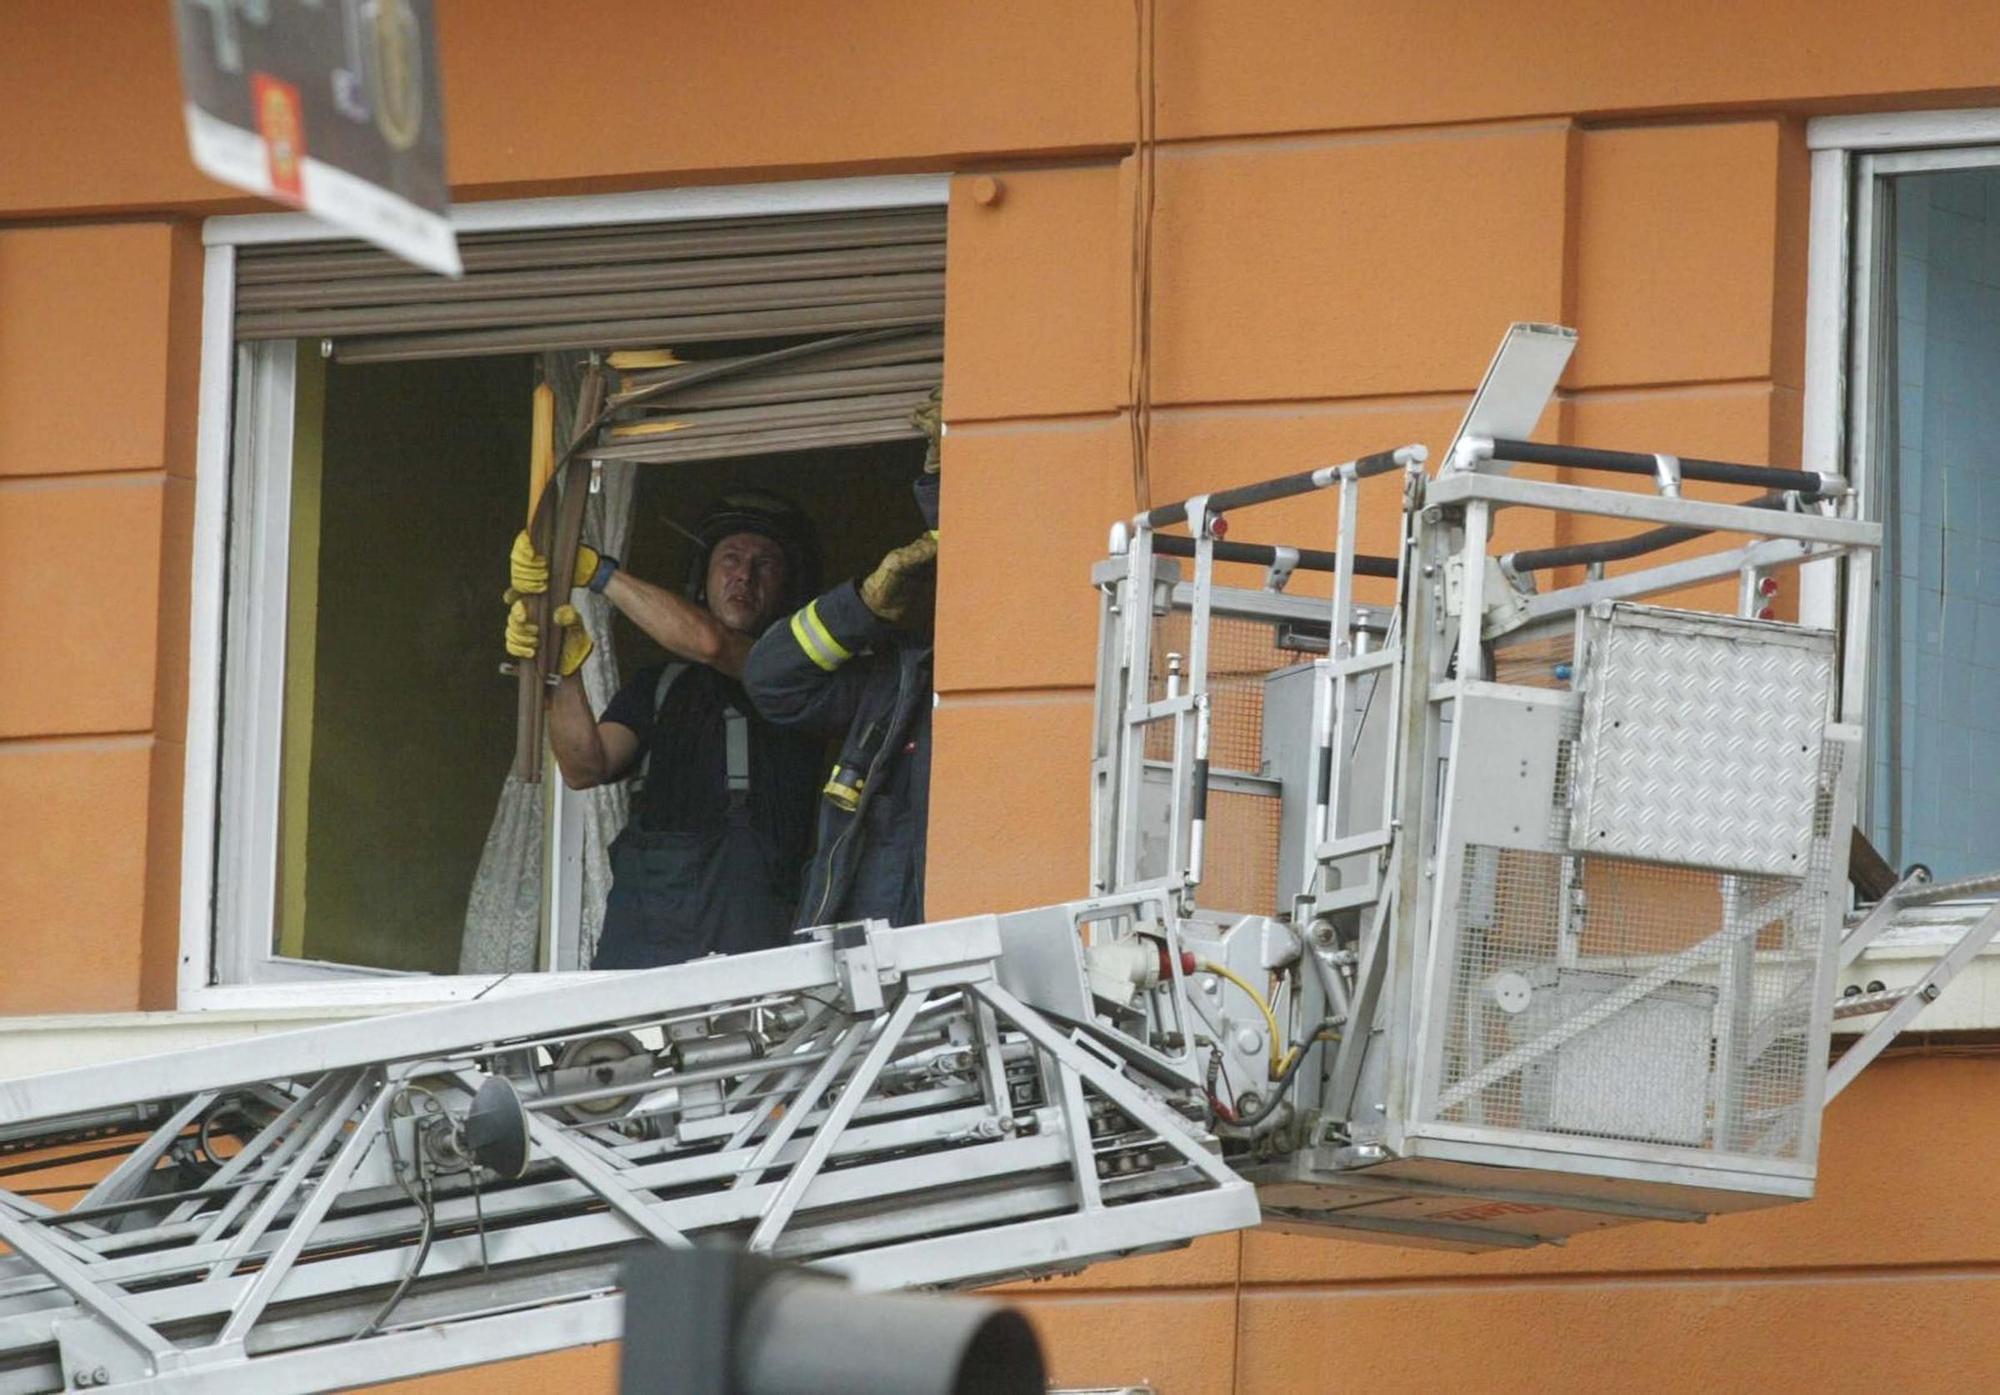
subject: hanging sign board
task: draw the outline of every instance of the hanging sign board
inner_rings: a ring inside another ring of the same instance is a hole
[[[302,209],[426,269],[456,277],[462,268],[448,214],[441,89],[437,69],[437,32],[432,0],[175,0],[185,112],[193,160],[203,171],[224,182]]]

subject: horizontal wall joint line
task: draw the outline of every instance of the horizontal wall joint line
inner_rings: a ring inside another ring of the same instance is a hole
[[[1126,1285],[1050,1290],[1041,1287],[1034,1291],[1003,1288],[986,1291],[1008,1304],[1031,1310],[1036,1307],[1077,1306],[1155,1300],[1181,1303],[1218,1300],[1234,1302],[1237,1291],[1233,1277],[1224,1281]]]
[[[1565,130],[1574,123],[1569,113],[1548,113],[1476,120],[1341,128],[1303,128],[1273,131],[1218,133],[1160,136],[1155,144],[1162,155],[1196,155],[1242,148],[1326,148],[1424,140],[1476,139]]]
[[[1277,414],[1317,411],[1384,412],[1433,408],[1462,408],[1476,386],[1469,383],[1462,386],[1391,393],[1173,400],[1155,400],[1151,408],[1156,417],[1201,413]],[[1646,381],[1558,388],[1556,402],[1602,402],[1628,397],[1636,399],[1664,393],[1777,389],[1797,391],[1793,386],[1767,377],[1721,377],[1717,378]],[[969,434],[997,433],[1013,429],[1095,427],[1120,423],[1130,416],[1130,406],[1122,403],[1111,407],[1042,414],[1027,412],[990,416],[948,416],[948,430]]]
[[[111,487],[139,487],[157,485],[169,477],[165,465],[150,465],[126,470],[100,470],[92,471],[0,474],[0,490],[44,490],[74,486]]]
[[[2000,1259],[1878,1264],[1820,1265],[1644,1270],[1587,1270],[1545,1273],[1475,1273],[1373,1277],[1316,1281],[1259,1279],[1246,1273],[1242,1287],[1261,1296],[1390,1296],[1420,1292],[1443,1293],[1491,1289],[1556,1288],[1628,1288],[1780,1285],[1960,1281],[2000,1281]]]
[[[956,689],[940,686],[938,690],[941,707],[999,706],[1083,702],[1091,700],[1094,690],[1088,686],[1060,686],[1005,688],[972,688]]]
[[[1558,400],[1581,401],[1613,400],[1622,396],[1638,397],[1662,393],[1683,392],[1777,389],[1798,390],[1794,385],[1781,383],[1768,376],[1651,380],[1563,387],[1557,392]]]
[[[0,757],[35,753],[43,750],[86,751],[101,751],[142,749],[152,744],[156,738],[150,729],[108,732],[44,734],[0,734]]]
[[[1043,430],[1070,428],[1096,428],[1121,422],[1129,413],[1124,405],[1065,412],[1035,413],[1021,413],[998,416],[948,416],[947,431],[969,434],[996,433],[1014,429]]]

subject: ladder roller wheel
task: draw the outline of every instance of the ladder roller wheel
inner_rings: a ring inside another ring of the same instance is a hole
[[[635,1035],[621,1032],[576,1039],[565,1043],[553,1063],[557,1072],[596,1067],[610,1068],[637,1056],[650,1054]],[[642,1092],[579,1101],[563,1106],[562,1112],[571,1122],[586,1123],[621,1117],[635,1105]],[[609,1084],[614,1077],[607,1073],[599,1083]]]

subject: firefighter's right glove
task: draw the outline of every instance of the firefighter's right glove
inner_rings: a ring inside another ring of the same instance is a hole
[[[574,607],[566,605],[557,608],[553,618],[564,630],[557,670],[560,676],[567,677],[577,672],[593,650],[594,644]],[[510,592],[511,603],[505,629],[505,644],[508,653],[519,659],[533,661],[539,648],[540,628],[528,614],[527,603]]]
[[[929,533],[889,552],[860,586],[859,594],[866,607],[879,619],[888,625],[901,625],[909,618],[917,602],[923,599],[933,579],[938,549],[937,537]]]
[[[549,583],[549,562],[537,550],[529,533],[525,530],[517,534],[510,553],[510,585],[515,592],[523,595],[540,594],[547,591]],[[591,585],[603,559],[597,551],[586,545],[578,544],[572,582],[573,589]]]

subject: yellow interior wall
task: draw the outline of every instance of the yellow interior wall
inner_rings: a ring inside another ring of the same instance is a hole
[[[499,674],[507,547],[520,526],[533,374],[528,358],[326,367],[310,708],[313,739],[288,770],[293,819],[283,846],[309,867],[302,928],[283,943],[308,958],[402,970],[456,972],[465,903],[512,755],[516,688]],[[296,876],[289,861],[280,881],[289,890]]]
[[[318,617],[321,499],[326,381],[325,361],[314,344],[300,342],[297,351],[287,629],[280,841],[280,901],[275,931],[279,954],[295,957],[303,953],[308,911],[307,894],[308,792],[312,753]]]

